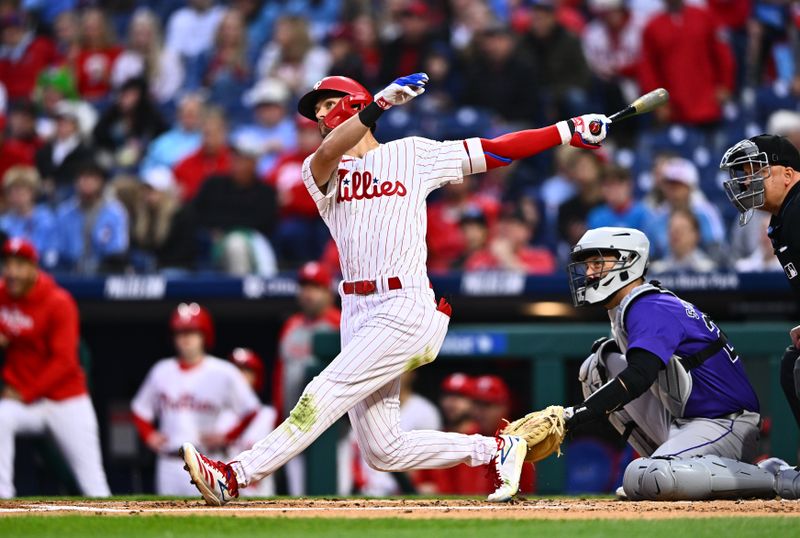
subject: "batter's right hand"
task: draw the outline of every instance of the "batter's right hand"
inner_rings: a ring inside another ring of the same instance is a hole
[[[425,92],[424,86],[428,81],[428,75],[425,73],[416,73],[411,75],[399,78],[395,80],[383,90],[375,95],[375,103],[380,107],[385,110],[395,105],[402,105]]]
[[[153,431],[147,438],[145,442],[152,451],[156,453],[161,453],[166,445],[168,439],[161,432],[157,431]]]
[[[800,325],[799,325],[790,330],[790,336],[793,344],[796,349],[800,350]]]

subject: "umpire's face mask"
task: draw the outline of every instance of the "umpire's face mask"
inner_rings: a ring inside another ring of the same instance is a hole
[[[766,153],[759,150],[756,144],[750,140],[743,140],[727,150],[720,164],[720,169],[728,171],[730,179],[726,180],[723,185],[728,198],[739,211],[739,225],[745,225],[751,218],[754,210],[763,206],[765,202],[765,194],[764,181],[771,176],[771,170]]]

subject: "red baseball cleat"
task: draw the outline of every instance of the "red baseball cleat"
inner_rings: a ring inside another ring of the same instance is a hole
[[[188,471],[191,477],[191,481],[198,489],[209,506],[221,506],[238,497],[238,485],[235,473],[229,464],[212,460],[199,453],[191,443],[184,443],[178,452],[185,462],[184,469]]]

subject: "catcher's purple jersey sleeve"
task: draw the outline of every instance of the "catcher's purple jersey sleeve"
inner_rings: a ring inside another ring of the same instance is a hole
[[[627,311],[626,327],[628,334],[628,349],[640,348],[655,354],[666,364],[675,356],[685,357],[700,351],[718,339],[719,331],[715,324],[693,305],[670,294],[653,294],[640,297]],[[759,412],[758,398],[746,375],[740,358],[723,349],[690,372],[694,384],[684,411],[684,417],[695,417],[714,418],[743,410]]]

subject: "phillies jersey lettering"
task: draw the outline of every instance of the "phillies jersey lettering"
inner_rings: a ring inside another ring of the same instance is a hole
[[[396,195],[401,196],[405,196],[407,191],[403,183],[396,181],[383,181],[375,177],[368,171],[361,172],[357,171],[352,172],[347,169],[338,169],[339,185],[337,196],[337,202],[341,202],[365,199],[371,199],[375,197]]]
[[[462,162],[467,156],[462,141],[440,142],[417,137],[410,137],[383,144],[367,153],[361,158],[345,156],[322,193],[315,183],[310,167],[311,155],[303,164],[303,180],[338,247],[342,272],[345,280],[373,279],[379,276],[426,275],[427,246],[426,241],[427,218],[425,200],[430,192],[450,182],[463,181]]]
[[[16,306],[5,306],[0,307],[0,322],[6,331],[14,335],[19,335],[21,332],[32,329],[34,325],[34,321],[32,317],[24,313]]]

